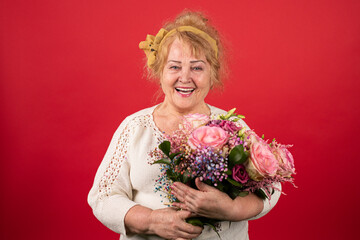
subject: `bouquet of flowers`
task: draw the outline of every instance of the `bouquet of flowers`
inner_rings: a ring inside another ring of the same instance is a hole
[[[156,160],[152,164],[162,164],[161,171],[155,190],[165,192],[170,204],[178,200],[171,193],[171,183],[178,181],[195,188],[194,179],[198,178],[202,181],[226,193],[233,199],[239,196],[245,196],[250,192],[256,193],[260,198],[270,198],[277,182],[293,182],[292,174],[295,174],[294,159],[288,149],[290,146],[277,143],[275,139],[269,143],[244,126],[238,121],[245,117],[234,113],[236,109],[232,109],[226,114],[220,115],[211,120],[207,115],[197,114],[192,114],[185,116],[177,131],[170,136],[166,136],[166,140],[161,143],[151,154]],[[215,221],[210,219],[192,219],[191,223],[199,225],[208,224],[212,226]]]

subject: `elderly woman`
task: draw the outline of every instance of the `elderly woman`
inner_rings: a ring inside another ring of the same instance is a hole
[[[88,201],[96,217],[105,225],[112,230],[121,234],[120,239],[219,239],[215,231],[206,226],[203,228],[186,223],[186,219],[193,216],[202,216],[221,220],[219,233],[223,239],[248,239],[248,220],[258,218],[266,214],[276,203],[280,195],[279,191],[275,191],[270,200],[262,200],[252,193],[245,197],[239,197],[232,199],[226,194],[196,179],[197,190],[176,181],[172,187],[173,193],[180,201],[176,206],[182,209],[165,206],[163,202],[163,196],[158,192],[154,192],[155,181],[160,173],[159,165],[153,165],[149,164],[152,160],[149,154],[151,150],[155,149],[164,138],[164,133],[171,134],[177,129],[183,115],[194,113],[199,113],[211,116],[224,113],[224,111],[205,103],[204,99],[212,88],[221,85],[220,79],[222,68],[223,51],[218,33],[200,13],[186,12],[179,16],[172,22],[165,25],[155,37],[148,35],[146,41],[140,43],[140,48],[144,50],[147,56],[147,66],[152,76],[157,78],[165,96],[163,102],[150,108],[142,110],[126,118],[121,124],[115,133],[103,160],[97,172],[93,186],[88,197]]]

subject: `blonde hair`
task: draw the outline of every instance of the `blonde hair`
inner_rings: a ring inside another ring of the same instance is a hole
[[[213,83],[213,87],[223,88],[223,79],[227,72],[227,67],[224,58],[224,50],[218,31],[213,26],[208,23],[208,20],[202,13],[185,10],[175,18],[175,20],[165,24],[163,28],[168,31],[175,29],[182,26],[192,26],[206,33],[216,41],[218,49],[217,57],[214,50],[206,39],[195,33],[188,31],[179,31],[164,39],[161,43],[162,47],[157,54],[155,60],[151,66],[146,65],[145,67],[148,71],[148,77],[151,79],[160,79],[165,65],[166,64],[169,51],[171,45],[176,38],[180,39],[184,44],[188,44],[195,57],[198,57],[203,52],[210,65],[211,73],[210,77]]]

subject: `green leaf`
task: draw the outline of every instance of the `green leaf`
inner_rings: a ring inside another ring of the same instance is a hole
[[[170,154],[170,151],[171,145],[169,141],[164,141],[159,145],[159,148],[166,156],[170,157],[169,152]]]
[[[164,158],[161,159],[153,162],[155,163],[153,164],[165,164],[170,165],[171,163],[170,159]]]
[[[230,170],[226,170],[228,171],[224,172],[225,174],[230,175],[232,174],[232,171]]]
[[[229,156],[229,160],[232,165],[236,165],[244,163],[247,159],[248,157],[248,153],[244,151],[244,149],[243,145],[237,145],[231,150]]]
[[[182,156],[180,156],[174,161],[175,165],[179,165],[182,160],[183,160]]]
[[[234,199],[238,196],[241,191],[237,188],[235,187],[231,187],[229,193],[228,193],[231,198]]]
[[[195,226],[198,226],[203,227],[204,224],[203,223],[200,219],[196,218],[188,218],[190,219],[186,219],[186,222]]]
[[[216,223],[220,221],[219,220],[207,218],[205,217],[194,217],[186,219],[186,222],[196,226],[204,227],[202,226],[206,225],[210,227],[216,232],[220,240],[221,238],[215,226]]]
[[[244,197],[248,195],[250,193],[247,191],[243,191],[237,188],[233,187],[230,192],[230,195],[229,196],[233,199],[234,199],[239,196],[242,197]]]
[[[269,198],[268,197],[264,191],[265,190],[259,189],[257,189],[254,193],[259,197],[263,199]]]
[[[208,223],[204,223],[204,225],[210,226],[216,233],[218,236],[220,240],[221,238],[221,237],[214,224]]]
[[[170,154],[170,156],[169,156],[172,161],[177,155],[181,154],[181,152],[179,152],[175,153]]]
[[[169,170],[166,170],[166,174],[167,178],[168,178],[173,181],[176,182],[176,181],[180,181],[180,177],[179,173],[175,172],[171,169],[167,169]]]
[[[232,179],[229,178],[225,179],[233,185],[237,187],[242,187],[242,184]]]
[[[238,196],[243,197],[247,196],[248,194],[249,196],[249,192],[247,191],[243,191],[239,193]]]

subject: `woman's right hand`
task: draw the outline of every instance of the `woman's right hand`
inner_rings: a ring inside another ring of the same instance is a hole
[[[180,210],[180,211],[170,207],[171,208],[165,208],[152,211],[150,215],[150,221],[149,230],[159,236],[166,239],[192,239],[197,237],[202,233],[202,228],[197,226],[192,225],[186,222],[185,220],[190,217],[194,217],[192,213],[188,211]]]

